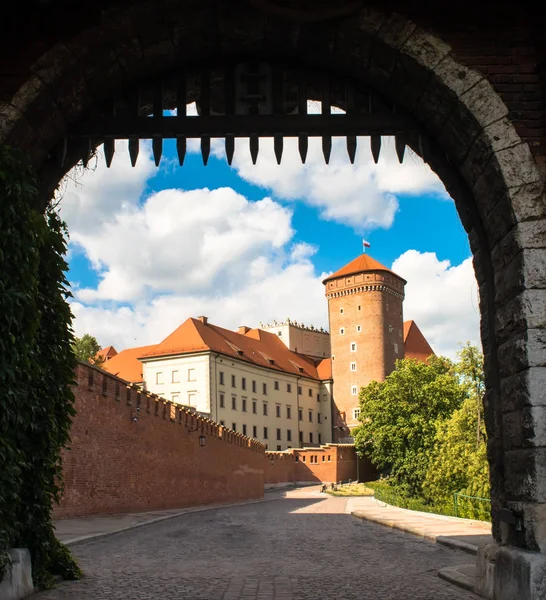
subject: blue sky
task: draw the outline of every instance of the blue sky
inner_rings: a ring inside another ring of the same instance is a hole
[[[345,156],[342,141],[335,141],[330,166],[324,165],[317,142],[311,141],[307,166],[302,166],[294,143],[286,141],[282,167],[275,164],[270,143],[263,141],[257,166],[252,166],[245,141],[238,143],[233,167],[227,166],[220,141],[215,143],[206,168],[194,143],[180,168],[171,142],[166,142],[161,166],[157,170],[151,161],[149,145],[143,144],[136,169],[131,169],[124,141],[118,143],[112,169],[106,169],[100,156],[96,168],[75,181],[68,180],[62,194],[61,209],[71,234],[69,279],[73,286],[76,334],[95,334],[102,345],[113,343],[119,350],[127,346],[158,342],[187,317],[205,313],[217,324],[228,327],[289,317],[320,326],[327,326],[327,307],[320,281],[325,274],[338,269],[361,252],[363,237],[371,243],[370,254],[408,279],[404,317],[415,319],[437,351],[453,356],[460,341],[478,341],[477,293],[470,261],[469,243],[453,204],[435,175],[415,156],[407,153],[404,165],[398,165],[391,142],[385,142],[379,165],[373,165],[366,139],[360,140],[356,164],[352,167]]]

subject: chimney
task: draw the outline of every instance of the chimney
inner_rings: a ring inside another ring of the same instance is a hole
[[[208,317],[204,316],[199,316],[197,319],[202,322],[202,323],[206,325],[208,322]]]
[[[250,331],[250,328],[246,326],[239,326],[238,329],[238,333],[244,335],[249,331]]]

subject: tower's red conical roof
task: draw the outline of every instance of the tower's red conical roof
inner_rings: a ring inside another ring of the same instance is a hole
[[[325,279],[322,283],[325,284],[329,281],[337,278],[364,272],[375,271],[383,271],[394,275],[405,281],[398,275],[367,254],[361,254],[346,265]]]

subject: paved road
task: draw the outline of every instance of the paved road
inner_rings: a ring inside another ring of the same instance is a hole
[[[316,490],[290,491],[284,499],[278,495],[264,502],[191,514],[74,547],[73,551],[86,575],[80,582],[64,582],[55,589],[34,595],[35,600],[380,600],[474,600],[478,596],[452,586],[437,577],[438,568],[470,562],[470,556],[379,525],[361,521],[344,513],[345,499],[320,496]]]

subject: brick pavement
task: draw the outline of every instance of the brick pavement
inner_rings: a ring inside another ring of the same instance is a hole
[[[185,515],[72,548],[87,576],[80,582],[62,582],[56,589],[38,593],[35,600],[318,600],[326,599],[355,600],[469,600],[478,598],[474,594],[454,587],[437,577],[439,568],[468,563],[468,555],[398,531],[355,519],[344,512],[346,499],[320,496],[316,489],[288,491],[285,496],[261,503],[238,506]]]

